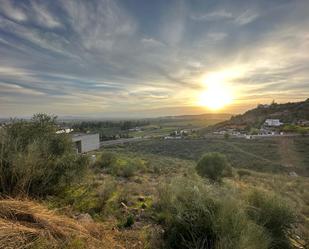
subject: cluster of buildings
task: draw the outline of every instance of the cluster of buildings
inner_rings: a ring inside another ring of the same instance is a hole
[[[290,125],[296,127],[309,127],[309,120],[304,120],[302,119],[289,124],[286,124],[280,121],[280,119],[266,119],[259,129],[252,128],[249,132],[246,126],[239,125],[229,127],[219,131],[215,131],[214,134],[220,135],[224,135],[226,134],[237,137],[241,137],[249,139],[260,136],[260,137],[271,136],[277,136],[284,135],[284,133],[282,127],[284,125]],[[263,104],[263,109],[268,107],[265,107]]]
[[[176,130],[170,133],[170,135],[164,137],[165,140],[170,139],[182,139],[190,135],[195,132],[196,132],[196,129],[185,130],[181,130],[180,129]]]
[[[219,131],[215,131],[214,134],[220,135],[224,135],[227,134],[232,136],[245,138],[247,139],[251,139],[255,137],[256,136],[266,136],[283,135],[283,131],[282,133],[278,128],[285,124],[281,122],[280,119],[266,119],[260,129],[253,129],[253,131],[249,132],[249,134],[245,131],[244,127],[232,128],[227,129]]]

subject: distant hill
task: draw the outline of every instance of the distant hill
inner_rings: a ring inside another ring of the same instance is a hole
[[[291,123],[295,122],[299,120],[309,120],[309,98],[306,100],[301,102],[289,103],[281,104],[273,103],[269,105],[260,105],[255,108],[248,111],[243,114],[239,115],[233,116],[228,120],[215,125],[213,128],[217,129],[222,128],[243,128],[254,127],[258,128],[267,118],[278,119],[282,122],[287,123]]]

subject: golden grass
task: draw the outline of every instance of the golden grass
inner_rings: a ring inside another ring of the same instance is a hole
[[[113,238],[104,232],[104,229],[95,223],[91,222],[85,224],[81,224],[76,221],[65,216],[59,215],[54,212],[49,210],[40,204],[29,200],[3,199],[0,202],[0,249],[12,249],[35,248],[45,248],[36,246],[42,241],[48,245],[46,248],[97,248],[95,249],[104,248],[116,248],[117,246],[113,240]],[[78,243],[78,247],[73,244]]]

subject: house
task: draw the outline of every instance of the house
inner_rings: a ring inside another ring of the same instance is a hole
[[[308,120],[300,119],[302,120],[298,120],[296,124],[300,126],[308,127],[309,125],[309,120]]]
[[[267,135],[275,135],[276,133],[276,132],[268,128],[264,127],[263,129],[263,126],[260,130],[258,135],[264,136]]]
[[[133,128],[129,129],[129,131],[134,132],[135,131],[139,132],[142,131],[142,128],[138,127]]]
[[[164,138],[165,140],[176,139],[180,139],[183,137],[179,136],[165,136]]]
[[[91,151],[96,150],[100,148],[100,143],[99,134],[83,134],[79,133],[77,134],[73,134],[72,137],[72,142],[74,143],[77,153],[85,153]]]
[[[66,134],[73,132],[74,130],[70,128],[63,128],[63,129],[56,131],[56,134],[68,133]]]
[[[284,123],[281,123],[279,119],[266,119],[264,123],[265,126],[269,126],[276,127],[280,126]]]

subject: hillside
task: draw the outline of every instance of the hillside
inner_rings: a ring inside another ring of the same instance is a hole
[[[260,105],[255,108],[248,111],[243,114],[239,115],[233,116],[230,120],[222,122],[214,126],[216,129],[226,127],[230,128],[236,127],[240,127],[244,128],[249,127],[254,127],[258,128],[267,118],[280,119],[284,123],[291,123],[295,122],[299,120],[309,120],[309,97],[307,100],[299,102],[281,104],[273,103],[269,105]]]

